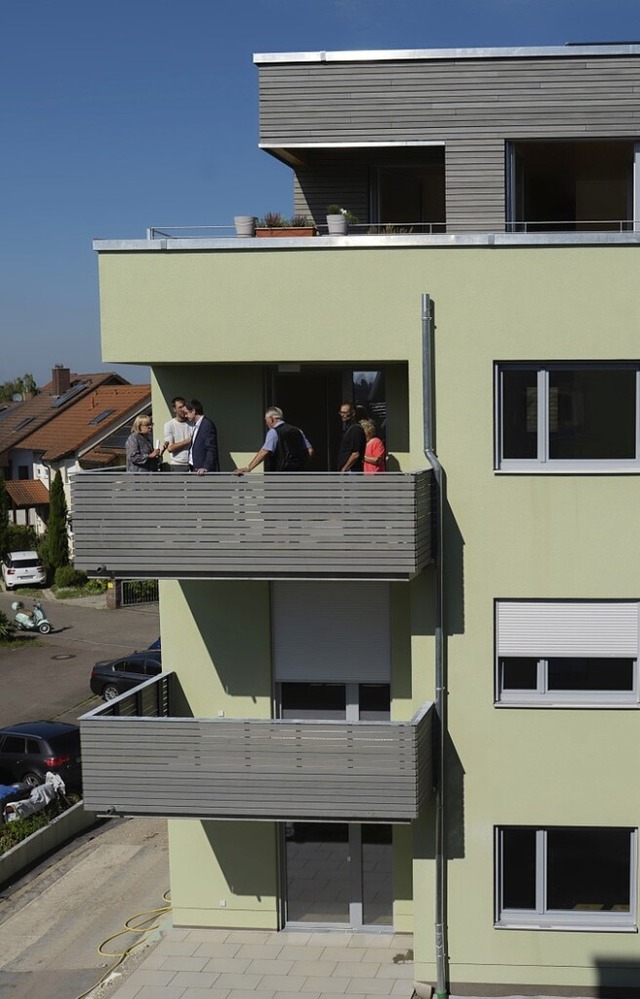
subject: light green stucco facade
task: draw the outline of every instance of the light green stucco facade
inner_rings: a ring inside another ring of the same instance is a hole
[[[637,827],[640,805],[638,773],[639,707],[514,708],[494,703],[494,603],[497,599],[640,600],[640,542],[637,474],[504,474],[494,469],[494,364],[501,361],[638,361],[640,248],[636,245],[434,245],[361,237],[333,247],[321,239],[280,247],[209,245],[201,250],[136,249],[126,253],[99,246],[104,362],[152,364],[155,424],[168,417],[168,402],[176,392],[200,398],[218,426],[223,470],[245,463],[261,444],[264,366],[282,363],[379,365],[406,362],[409,433],[395,431],[391,415],[389,448],[403,471],[424,467],[421,295],[430,294],[435,312],[436,451],[447,475],[446,594],[449,731],[452,745],[448,794],[448,948],[452,982],[596,988],[600,964],[616,966],[619,984],[631,984],[639,943],[635,931],[595,932],[497,928],[494,924],[494,829],[499,825]],[[269,582],[163,582],[161,589],[162,642],[166,663],[177,670],[193,714],[269,718],[272,706]],[[200,925],[278,927],[277,831],[274,824],[173,820],[170,835],[173,903],[177,922]],[[434,568],[409,583],[392,585],[392,717],[404,720],[434,695]],[[434,981],[434,899],[433,816],[430,806],[413,828],[398,827],[394,837],[395,929],[414,932],[416,979]],[[402,413],[404,382],[390,380],[389,413]]]

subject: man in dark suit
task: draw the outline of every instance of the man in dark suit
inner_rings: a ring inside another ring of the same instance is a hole
[[[189,469],[199,475],[209,472],[216,472],[220,471],[218,452],[216,427],[212,420],[203,415],[203,407],[199,400],[193,399],[185,404],[185,411],[187,418],[193,429],[189,454]]]

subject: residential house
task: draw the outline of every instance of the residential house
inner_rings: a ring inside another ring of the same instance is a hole
[[[223,472],[214,476],[78,475],[73,500],[78,563],[95,574],[159,576],[164,676],[83,720],[86,801],[108,812],[169,816],[173,918],[176,925],[322,928],[411,933],[415,981],[435,984],[439,994],[629,996],[639,992],[638,923],[640,540],[637,522],[640,445],[639,248],[640,48],[637,44],[518,49],[276,53],[255,56],[260,76],[260,146],[292,169],[295,210],[313,216],[321,235],[306,239],[186,238],[150,231],[148,240],[98,241],[104,357],[110,362],[151,364],[156,418],[179,391],[200,397],[218,426]],[[386,476],[344,476],[334,471],[340,401],[355,398],[376,411],[391,457]],[[317,455],[305,474],[233,476],[261,444],[263,409],[273,402],[308,433]],[[360,218],[346,236],[325,236],[324,212],[336,202]]]
[[[114,372],[78,375],[59,365],[53,369],[51,381],[37,394],[17,404],[0,414],[0,459],[10,503],[10,517],[15,524],[31,524],[39,535],[44,532],[48,516],[49,490],[56,471],[61,470],[67,500],[70,504],[68,471],[81,467],[103,467],[110,464],[124,464],[124,443],[134,417],[150,409],[150,385],[131,385]]]
[[[135,417],[150,410],[151,394],[149,384],[121,384],[103,386],[83,395],[62,412],[29,435],[21,443],[21,450],[32,455],[35,482],[46,480],[48,489],[57,471],[61,472],[68,508],[71,504],[70,489],[70,474],[83,467],[100,468],[125,465],[125,443]]]

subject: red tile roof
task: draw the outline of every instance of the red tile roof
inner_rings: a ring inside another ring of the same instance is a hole
[[[37,479],[25,479],[5,481],[6,491],[14,508],[27,508],[38,506],[49,505],[49,491],[41,480]]]
[[[104,437],[151,402],[150,384],[136,385],[126,384],[100,387],[75,399],[71,405],[20,442],[20,447],[41,453],[45,461],[55,461],[74,454],[85,446]]]
[[[6,465],[8,461],[8,452],[13,448],[21,446],[24,439],[49,421],[57,417],[88,393],[100,386],[129,384],[126,380],[114,372],[70,374],[71,390],[61,396],[54,396],[53,391],[53,381],[46,384],[38,394],[0,413],[0,465]]]

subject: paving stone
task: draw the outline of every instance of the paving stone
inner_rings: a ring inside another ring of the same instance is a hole
[[[278,944],[281,934],[269,931],[237,929],[228,931],[228,936],[229,942],[250,943],[258,945],[270,942]]]
[[[339,976],[345,976],[360,980],[365,979],[375,979],[382,965],[369,962],[341,962],[339,961],[336,966],[335,974]]]
[[[275,975],[286,976],[291,970],[294,962],[291,960],[283,960],[279,959],[259,959],[251,961],[247,970],[250,973],[266,975]]]
[[[174,940],[170,937],[162,941],[162,948],[165,955],[186,956],[195,954],[200,944],[196,941],[191,940],[188,938],[185,940]]]
[[[242,945],[238,943],[231,943],[225,942],[213,941],[198,943],[195,952],[196,956],[209,957],[220,957],[233,958],[238,952]]]
[[[221,989],[213,988],[211,989],[196,987],[187,988],[183,995],[182,999],[228,999],[229,993],[229,989]],[[119,997],[114,997],[114,999],[119,999]]]
[[[321,960],[326,950],[327,949],[319,946],[308,944],[301,948],[300,946],[287,943],[281,949],[278,959],[283,959],[312,961]],[[342,954],[345,949],[339,949],[338,953]]]
[[[403,964],[382,964],[376,977],[380,978],[413,980],[414,974],[413,962],[408,962]]]
[[[336,963],[341,962],[358,963],[362,962],[366,950],[361,950],[351,949],[345,946],[341,947],[332,947],[325,947],[322,953],[321,960],[334,960]],[[378,952],[376,952],[375,962],[379,963],[382,958]]]
[[[187,957],[183,956],[167,955],[163,960],[159,970],[165,970],[178,972],[182,971],[189,972],[189,971],[196,972],[203,970],[209,959],[208,957],[200,957],[192,955]]]
[[[232,989],[228,994],[227,999],[273,999],[274,995],[272,991],[258,992],[254,990],[236,989]]]
[[[219,976],[217,973],[209,973],[202,971],[179,971],[171,984],[180,985],[184,987],[193,987],[205,989],[212,988]]]
[[[242,990],[248,993],[257,991],[257,987],[260,983],[262,975],[222,973],[216,982],[216,987],[221,988],[227,988],[231,991],[236,990]]]
[[[136,995],[136,999],[183,999],[185,990],[183,987],[168,986],[160,987],[146,985]]]
[[[319,989],[321,993],[329,990],[338,995],[344,995],[348,990],[351,979],[347,977],[339,977],[333,975],[328,977],[309,978],[309,982],[312,988]]]
[[[292,974],[316,977],[329,977],[334,973],[336,962],[332,961],[311,961],[299,960],[294,962],[292,970]]]
[[[204,970],[205,972],[228,973],[243,973],[248,967],[251,962],[250,959],[228,958],[215,957],[208,960]]]

